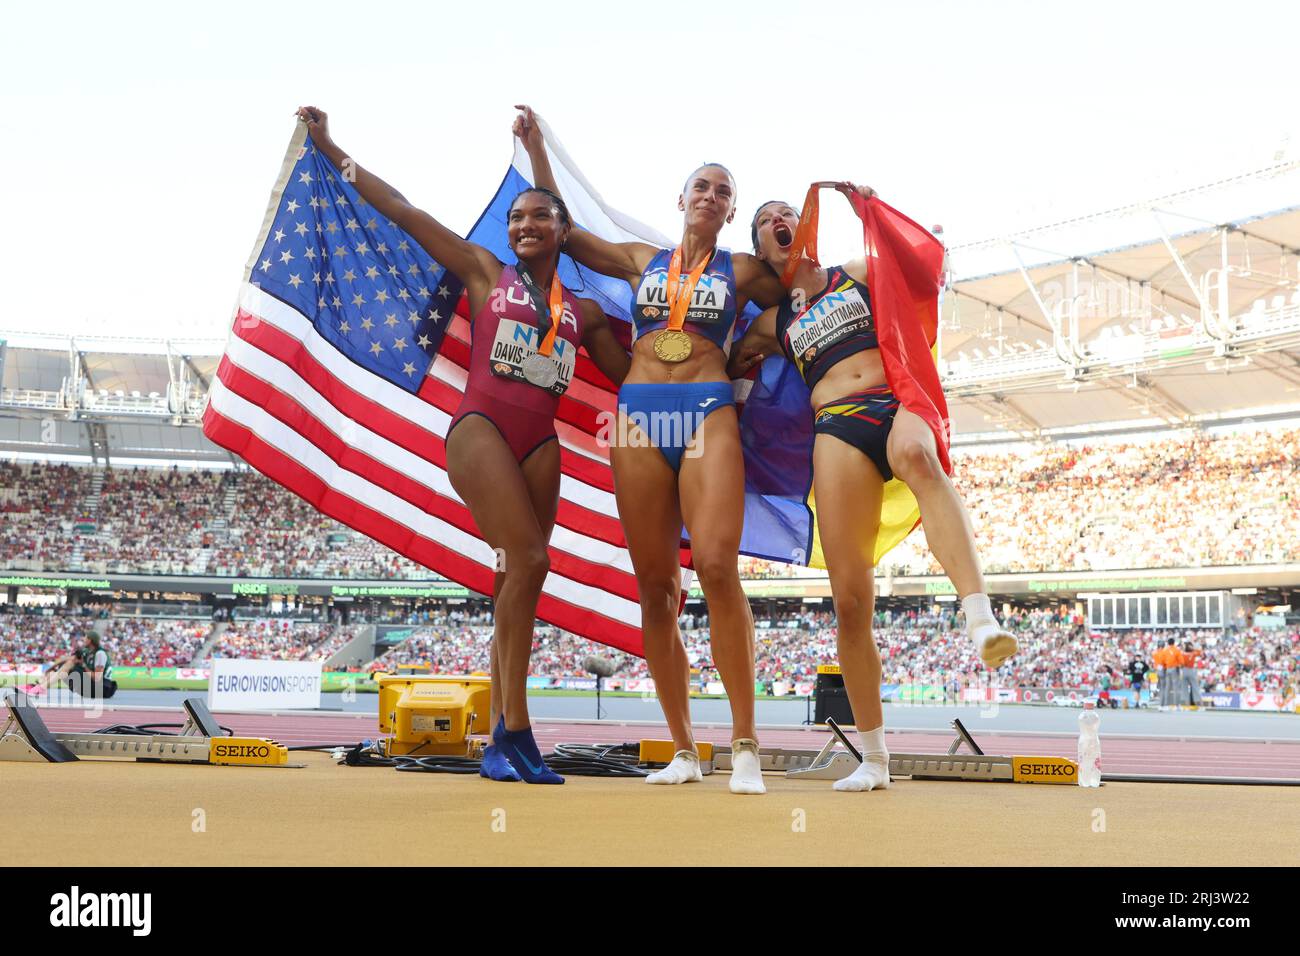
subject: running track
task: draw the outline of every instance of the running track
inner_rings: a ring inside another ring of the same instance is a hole
[[[1106,773],[1178,776],[1236,777],[1300,780],[1300,742],[1102,735],[1103,756]],[[374,715],[345,713],[278,713],[216,714],[218,721],[237,735],[269,737],[288,747],[350,744],[379,735]],[[535,724],[538,741],[544,752],[557,743],[619,743],[668,738],[665,725],[604,721],[599,723],[543,720]],[[183,711],[169,708],[106,708],[95,717],[77,708],[41,707],[40,712],[49,728],[57,732],[85,732],[115,724],[180,723]],[[1076,757],[1076,739],[1062,735],[1027,733],[976,734],[975,740],[987,754]],[[824,744],[830,732],[820,728],[779,727],[759,730],[763,746],[816,750]],[[886,731],[890,751],[945,754],[952,738],[950,734],[918,731]],[[726,745],[731,735],[727,726],[696,724],[698,739]]]

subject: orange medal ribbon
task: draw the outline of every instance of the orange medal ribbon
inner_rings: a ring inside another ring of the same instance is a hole
[[[817,240],[819,213],[819,204],[818,189],[823,188],[834,188],[838,184],[827,182],[816,182],[809,187],[792,244],[789,257],[781,278],[782,284],[788,288],[791,284],[801,259],[806,257],[819,266],[817,247]]]
[[[550,328],[538,348],[538,354],[545,356],[550,356],[560,323],[563,317],[564,305],[563,298],[564,290],[558,275],[558,264],[550,286],[549,298]]]
[[[709,251],[691,271],[684,286],[681,284],[680,273],[682,262],[682,249],[679,245],[674,251],[671,258],[667,278],[667,296],[670,306],[670,314],[667,331],[680,331],[683,327],[686,314],[692,301],[695,288],[706,267],[713,257],[713,250]]]

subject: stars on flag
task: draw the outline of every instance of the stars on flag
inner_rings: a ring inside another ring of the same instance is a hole
[[[253,267],[257,282],[304,314],[349,359],[408,388],[417,388],[427,366],[421,362],[437,347],[442,327],[460,291],[459,284],[393,223],[362,200],[353,188],[308,147],[290,175]],[[363,315],[368,306],[374,308],[375,316]]]

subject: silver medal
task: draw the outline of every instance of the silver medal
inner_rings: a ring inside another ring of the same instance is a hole
[[[556,383],[559,377],[559,369],[551,358],[535,353],[525,360],[522,365],[522,371],[525,378],[529,383],[542,388],[550,388]]]

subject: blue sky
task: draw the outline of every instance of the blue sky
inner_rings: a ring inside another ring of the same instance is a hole
[[[612,204],[672,235],[680,229],[675,201],[684,176],[702,160],[725,162],[740,181],[737,221],[723,241],[744,249],[749,215],[761,199],[798,199],[812,179],[850,178],[876,186],[884,198],[927,225],[943,222],[950,243],[975,239],[1200,183],[1295,156],[1294,50],[1300,19],[1295,3],[697,3],[376,3],[222,3],[197,11],[179,4],[9,4],[0,43],[0,126],[6,229],[0,230],[1,330],[63,330],[115,334],[224,336],[237,287],[300,103],[327,109],[339,144],[446,223],[464,233],[489,199],[510,160],[512,103],[527,101],[546,117],[586,175]],[[829,202],[823,216],[827,259],[853,246],[852,213]]]

